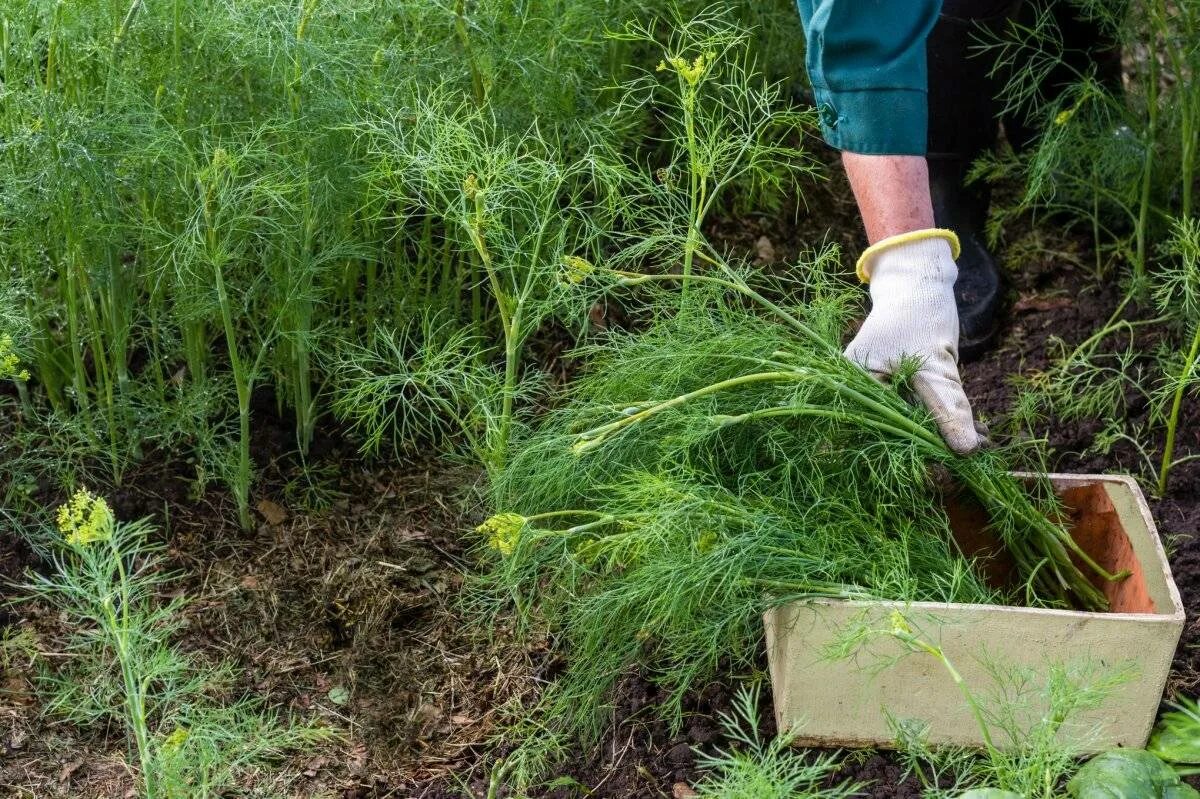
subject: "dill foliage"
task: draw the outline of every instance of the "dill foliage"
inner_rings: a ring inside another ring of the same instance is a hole
[[[596,236],[610,228],[611,178],[595,154],[656,149],[649,109],[619,106],[621,83],[658,48],[644,41],[606,35],[631,21],[646,28],[693,12],[650,8],[635,0],[402,2],[142,0],[0,0],[0,229],[0,338],[4,343],[0,412],[32,450],[66,446],[86,479],[116,484],[148,456],[192,463],[197,494],[213,481],[228,485],[246,527],[256,468],[249,440],[265,404],[293,417],[296,445],[303,454],[331,413],[361,433],[364,450],[462,447],[493,467],[502,463],[508,430],[526,373],[521,345],[552,312],[574,328],[586,321],[586,309],[556,307],[547,292],[563,252],[584,258]],[[762,29],[756,39],[793,64],[800,32],[789,2],[773,0],[729,12]],[[23,503],[21,486],[71,471],[28,457],[18,478],[0,478],[0,498]],[[422,380],[451,351],[463,371]],[[431,408],[466,408],[449,428]]]
[[[786,301],[769,301],[730,266],[688,278],[693,286],[682,301],[677,292],[642,288],[656,321],[644,333],[612,333],[580,352],[589,365],[561,408],[519,442],[507,469],[492,482],[493,503],[505,513],[482,527],[495,551],[483,585],[497,609],[514,606],[524,622],[543,621],[558,633],[568,662],[549,715],[573,730],[598,731],[614,684],[633,665],[671,690],[666,714],[679,721],[682,694],[719,670],[749,668],[761,634],[758,615],[773,604],[816,597],[983,603],[1028,601],[1101,607],[1105,601],[1066,555],[1073,542],[1009,474],[1010,453],[991,451],[960,459],[945,447],[927,414],[840,355],[841,332],[855,306],[850,290],[824,272],[836,259],[831,251],[795,270],[797,282],[772,286]],[[989,588],[953,543],[934,466],[941,467],[982,501],[1027,583],[1011,592]],[[672,282],[625,274],[617,284]]]

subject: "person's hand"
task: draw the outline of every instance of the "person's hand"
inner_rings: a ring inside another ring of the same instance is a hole
[[[986,440],[977,428],[957,370],[959,325],[953,290],[958,271],[954,261],[958,239],[948,230],[924,230],[883,239],[865,251],[857,266],[860,278],[869,283],[873,307],[858,333],[845,350],[845,355],[881,379],[893,374],[906,358],[917,358],[921,365],[912,379],[914,390],[933,416],[947,445],[956,453],[967,454],[979,448]]]

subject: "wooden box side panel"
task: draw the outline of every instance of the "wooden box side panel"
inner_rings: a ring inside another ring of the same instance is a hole
[[[960,691],[941,662],[928,654],[907,652],[900,643],[886,634],[877,636],[851,660],[830,661],[827,649],[852,625],[867,624],[886,631],[893,603],[831,603],[789,606],[769,612],[767,622],[776,628],[773,673],[783,672],[775,690],[776,712],[781,727],[797,732],[803,741],[828,745],[893,745],[894,735],[888,716],[928,723],[932,742],[981,746],[982,737]],[[904,608],[905,615],[925,639],[940,646],[974,694],[983,701],[997,689],[991,668],[1016,669],[1027,677],[1027,694],[1022,699],[1033,719],[1046,709],[1040,692],[1052,663],[1095,668],[1105,673],[1124,668],[1141,671],[1114,692],[1099,710],[1081,717],[1061,734],[1064,739],[1094,752],[1114,745],[1143,746],[1150,732],[1180,628],[1161,617],[1106,617],[1095,614],[1067,614],[1027,609],[921,605]]]
[[[1122,481],[1110,480],[1103,484],[1120,525],[1125,530],[1143,586],[1158,613],[1176,616],[1182,621],[1184,612],[1178,590],[1175,586],[1168,561],[1147,503],[1131,478]]]

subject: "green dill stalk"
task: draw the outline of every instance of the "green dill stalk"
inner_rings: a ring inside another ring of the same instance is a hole
[[[455,33],[463,50],[469,68],[472,90],[472,97],[476,108],[483,108],[487,98],[484,78],[479,68],[473,49],[466,13],[466,0],[455,0],[454,10],[455,20]]]
[[[681,284],[681,301],[685,299],[696,251],[700,247],[702,238],[700,228],[707,189],[707,182],[700,163],[695,128],[695,115],[696,87],[694,83],[689,84],[681,75],[686,136],[689,165],[689,224],[683,254],[683,280]]]
[[[510,295],[505,289],[484,235],[485,216],[484,190],[478,187],[472,177],[464,187],[465,198],[471,205],[465,227],[476,256],[487,277],[500,319],[504,343],[505,362],[502,388],[500,417],[497,423],[494,439],[488,448],[489,469],[497,470],[502,469],[506,461],[514,409],[519,364],[521,359],[525,320],[525,307],[532,287],[533,269],[528,270],[524,286],[519,287],[514,295]],[[529,256],[531,262],[535,264],[540,256],[543,228]]]
[[[223,257],[219,251],[214,206],[216,185],[220,178],[219,170],[224,167],[224,150],[217,150],[213,157],[212,185],[205,185],[202,180],[198,181],[201,196],[206,251],[212,270],[222,326],[238,403],[239,434],[238,439],[238,457],[233,484],[240,525],[245,530],[250,529],[249,492],[251,479],[250,444],[250,423],[251,377],[242,358],[231,304],[224,278]]]
[[[90,419],[88,413],[90,406],[90,394],[87,382],[87,373],[84,361],[83,326],[81,316],[82,295],[87,289],[79,284],[82,270],[75,265],[74,251],[77,245],[71,240],[75,237],[68,232],[65,244],[67,251],[59,265],[60,273],[65,276],[65,301],[67,312],[69,349],[71,354],[72,368],[71,382],[75,393],[75,404],[82,411],[85,425],[90,428]]]
[[[706,71],[711,67],[702,53],[689,66],[682,56],[670,57],[670,66],[676,72],[680,102],[684,124],[684,145],[688,161],[688,230],[683,247],[682,262],[681,302],[685,301],[696,254],[705,243],[701,227],[709,203],[708,167],[703,161],[696,129],[696,111],[699,87]],[[665,63],[659,69],[667,67]]]
[[[302,454],[307,454],[316,427],[315,401],[312,395],[313,378],[308,344],[311,338],[313,310],[311,301],[312,269],[309,260],[314,252],[317,223],[311,183],[307,176],[313,171],[308,151],[294,154],[301,160],[304,176],[301,195],[301,233],[295,245],[298,250],[294,264],[284,263],[284,269],[295,268],[303,285],[287,298],[287,306],[282,312],[287,329],[283,347],[288,357],[297,440]],[[302,80],[304,76],[304,39],[319,0],[302,0],[295,32],[293,78],[288,85],[289,103],[293,123],[300,126],[303,112]]]
[[[1200,92],[1183,84],[1189,79],[1191,70],[1184,53],[1180,49],[1177,37],[1172,34],[1164,8],[1162,21],[1165,50],[1178,84],[1172,100],[1179,107],[1181,218],[1187,218],[1191,216],[1196,151],[1200,144],[1196,127]],[[1175,18],[1186,35],[1197,32],[1186,4],[1177,4]]]
[[[43,85],[43,92],[48,95],[57,88],[57,72],[59,49],[59,36],[61,25],[61,12],[64,4],[56,3],[51,14],[50,32],[47,45]]]
[[[215,285],[225,339],[238,401],[239,437],[237,466],[235,471],[234,492],[238,510],[239,522],[243,530],[249,530],[251,526],[249,511],[249,489],[251,480],[250,455],[250,414],[251,382],[242,360],[233,321],[230,301],[226,289],[223,274],[223,268],[220,263],[213,263]]]
[[[1166,438],[1157,483],[1157,492],[1160,497],[1166,494],[1170,471],[1174,463],[1174,454],[1178,424],[1184,395],[1189,382],[1189,378],[1197,368],[1198,359],[1200,359],[1200,324],[1197,324],[1180,376],[1173,398],[1167,422]]]
[[[1157,35],[1152,40],[1150,57],[1147,58],[1149,74],[1146,83],[1147,123],[1145,134],[1138,216],[1135,224],[1136,252],[1134,266],[1134,275],[1138,285],[1142,285],[1141,279],[1145,277],[1148,240],[1149,217],[1152,205],[1152,182],[1159,114],[1159,63],[1156,55]],[[1164,0],[1151,0],[1146,9],[1151,21],[1151,29],[1157,32],[1156,27],[1161,27],[1168,38],[1170,34],[1166,27]]]
[[[962,676],[941,648],[933,644],[916,634],[907,620],[899,610],[892,613],[892,624],[889,634],[912,650],[926,653],[932,656],[941,664],[957,687],[966,702],[979,729],[986,749],[990,756],[995,757],[1000,753],[993,741],[988,723],[982,708]]]
[[[107,543],[107,548],[117,575],[117,587],[119,598],[119,608],[114,607],[112,596],[106,594],[102,600],[104,625],[115,650],[121,672],[127,716],[138,754],[140,770],[147,799],[158,799],[159,793],[154,754],[147,722],[146,697],[148,686],[138,673],[138,666],[131,637],[134,627],[130,618],[132,602],[130,580],[125,568],[124,559],[110,533]]]

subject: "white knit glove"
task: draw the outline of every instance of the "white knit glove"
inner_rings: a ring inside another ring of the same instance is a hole
[[[869,282],[872,308],[856,337],[849,344],[844,354],[879,378],[891,375],[907,355],[921,359],[922,365],[912,380],[915,391],[933,416],[947,445],[956,453],[967,454],[981,446],[985,439],[978,431],[957,369],[959,325],[953,289],[957,274],[958,239],[951,231],[932,229],[898,235],[883,240],[866,249],[858,263],[858,273],[863,282]]]

